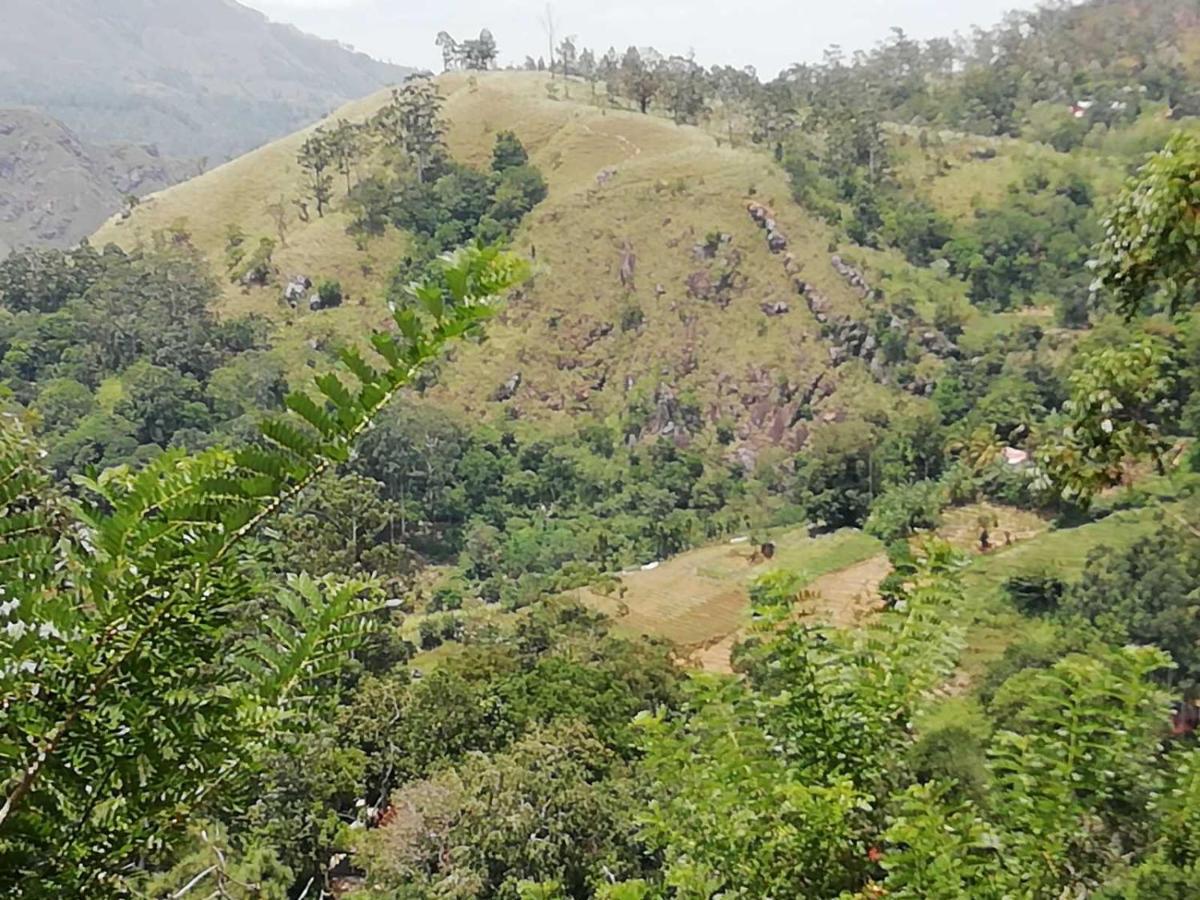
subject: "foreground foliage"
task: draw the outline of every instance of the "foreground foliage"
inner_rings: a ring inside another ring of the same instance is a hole
[[[301,393],[287,398],[293,415],[265,423],[262,442],[236,451],[218,448],[193,456],[170,451],[137,473],[121,467],[81,481],[82,498],[69,501],[52,488],[38,461],[39,451],[15,421],[5,419],[0,464],[4,630],[0,634],[0,706],[4,711],[0,751],[5,767],[5,799],[0,811],[0,871],[6,886],[49,892],[115,890],[127,864],[165,849],[197,811],[217,806],[235,794],[250,765],[311,706],[295,707],[365,637],[373,604],[364,584],[298,579],[281,594],[264,584],[251,539],[258,527],[330,467],[348,461],[354,439],[409,380],[450,341],[473,332],[492,312],[489,300],[523,277],[522,263],[493,249],[466,249],[441,264],[440,279],[412,287],[420,306],[395,315],[396,333],[376,333],[371,342],[385,368],[377,368],[352,348],[341,359],[359,385],[351,389],[336,372],[316,379],[320,400]],[[328,701],[337,696],[326,681],[320,695]]]

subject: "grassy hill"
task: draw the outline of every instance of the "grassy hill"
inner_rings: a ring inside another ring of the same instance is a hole
[[[514,242],[518,250],[536,259],[537,276],[509,304],[484,345],[462,347],[426,399],[476,421],[504,417],[564,427],[578,417],[609,417],[640,406],[651,433],[672,434],[684,407],[697,409],[706,424],[726,423],[751,457],[772,448],[799,450],[810,431],[843,416],[889,412],[920,401],[880,382],[859,361],[833,366],[830,341],[796,289],[788,268],[828,298],[833,315],[867,318],[875,307],[833,267],[834,253],[854,264],[887,295],[909,294],[927,322],[936,297],[954,297],[964,310],[963,350],[981,354],[1000,333],[1031,323],[1054,330],[1054,311],[1035,306],[997,315],[969,305],[962,280],[909,265],[898,252],[840,245],[833,230],[793,201],[787,175],[757,148],[729,146],[704,130],[593,103],[586,84],[570,83],[570,97],[552,96],[544,74],[501,72],[442,76],[450,151],[459,161],[485,168],[498,131],[515,130],[549,183],[549,197],[527,217]],[[407,236],[393,229],[362,247],[348,233],[349,215],[341,210],[301,223],[291,202],[300,192],[296,153],[309,131],[291,136],[142,202],[129,220],[111,220],[95,237],[133,247],[163,229],[182,226],[219,271],[227,226],[236,222],[251,235],[276,235],[270,204],[287,207],[285,241],[273,258],[281,277],[339,278],[348,293],[345,306],[315,313],[283,304],[279,287],[245,288],[222,279],[221,315],[261,314],[272,321],[295,374],[323,359],[320,349],[360,338],[387,319],[382,299],[390,268],[403,251]],[[818,610],[840,625],[852,625],[875,606],[875,589],[888,568],[881,544],[857,530],[811,539],[804,528],[775,533],[780,555],[770,564],[750,563],[748,547],[724,543],[684,554],[652,570],[625,573],[614,591],[580,590],[578,598],[612,615],[624,629],[667,637],[688,649],[702,666],[722,670],[742,626],[750,581],[771,566],[800,570],[822,599]],[[1044,144],[942,133],[936,150],[921,149],[915,136],[897,130],[898,175],[914,190],[924,190],[946,216],[967,220],[975,206],[999,199],[1023,171],[1038,163],[1056,164],[1062,156]],[[1067,552],[1078,568],[1090,546],[1114,541],[1117,522],[1150,520],[1139,511],[1079,529],[1049,532],[1040,517],[993,507],[1014,543],[972,566],[971,670],[997,655],[1025,625],[999,593],[1003,579],[1050,553]],[[753,201],[772,208],[795,262],[771,251],[746,208]],[[724,304],[688,289],[697,272],[714,274],[722,261],[738,274]],[[966,550],[974,546],[978,508],[948,510],[941,532]],[[1122,177],[1121,153],[1099,146],[1083,157],[1107,192]],[[365,120],[388,99],[383,92],[341,108],[337,117]],[[623,284],[619,272],[623,255],[636,255],[633,284]],[[496,389],[520,373],[516,396],[497,402]],[[810,409],[797,417],[798,399],[820,378]],[[788,313],[769,317],[761,308],[764,302],[785,301]],[[949,163],[933,178],[922,168],[938,154]],[[713,260],[702,249],[711,235],[725,235]],[[715,441],[716,428],[706,427],[692,435],[699,442]],[[1062,347],[1049,361],[1064,354],[1074,337],[1063,331]],[[1137,126],[1154,132],[1155,119]]]
[[[499,387],[519,372],[520,388],[502,410],[507,417],[559,422],[577,414],[610,415],[631,406],[642,408],[651,433],[682,430],[685,416],[736,425],[738,439],[753,450],[772,444],[797,449],[809,431],[797,409],[810,398],[817,416],[835,417],[842,409],[903,404],[901,393],[875,385],[864,366],[852,363],[834,371],[817,323],[785,270],[784,253],[772,253],[746,208],[751,200],[773,208],[800,277],[826,295],[833,315],[863,315],[864,300],[831,265],[833,231],[791,202],[787,177],[762,152],[721,145],[703,130],[589,103],[587,85],[571,83],[571,99],[550,97],[544,74],[499,72],[472,78],[454,74],[441,78],[452,155],[462,162],[485,166],[498,131],[514,129],[549,182],[549,198],[530,214],[516,238],[516,249],[536,257],[538,276],[510,305],[483,348],[464,349],[430,398],[479,418],[502,413],[493,396]],[[342,309],[294,313],[281,303],[279,288],[248,289],[226,284],[220,308],[223,314],[259,313],[278,324],[277,341],[299,368],[317,346],[359,336],[383,320],[382,288],[406,238],[394,230],[360,250],[347,232],[345,212],[300,223],[291,201],[300,194],[295,154],[305,137],[302,131],[144,201],[129,221],[110,221],[95,238],[131,246],[174,224],[184,226],[197,246],[219,267],[227,224],[238,223],[248,234],[275,236],[277,229],[267,206],[281,202],[287,210],[286,232],[274,259],[282,277],[339,278],[350,297]],[[372,114],[388,97],[380,93],[342,108],[336,115],[357,121]],[[720,300],[703,295],[722,272],[731,272],[732,286]],[[618,273],[623,257],[635,257],[633,284],[623,285]],[[696,248],[711,235],[717,250],[711,260]],[[789,311],[769,317],[762,306],[783,302]]]

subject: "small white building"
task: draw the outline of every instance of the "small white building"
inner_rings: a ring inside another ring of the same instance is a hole
[[[1005,446],[1001,453],[1004,462],[1008,465],[1017,468],[1026,467],[1030,462],[1030,454],[1026,451],[1009,446]]]

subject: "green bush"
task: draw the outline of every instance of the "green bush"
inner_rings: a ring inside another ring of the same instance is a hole
[[[980,800],[986,797],[988,785],[985,749],[990,736],[987,720],[974,704],[959,700],[952,701],[920,725],[918,738],[911,750],[910,763],[915,778],[922,783],[938,782],[954,784],[952,796],[965,800]]]
[[[335,280],[326,280],[321,282],[318,288],[318,295],[322,308],[328,308],[340,306],[343,301],[343,291],[339,281]]]
[[[888,491],[873,502],[864,527],[866,532],[885,541],[891,541],[911,535],[919,530],[936,528],[940,521],[940,514],[946,502],[946,491],[936,482],[923,481],[915,484],[895,487]]]
[[[630,304],[622,310],[620,324],[622,331],[631,331],[640,328],[644,322],[644,313],[640,306],[636,304]]]
[[[496,172],[503,172],[509,169],[527,165],[529,159],[527,151],[515,133],[511,131],[503,131],[498,134],[493,152],[492,163],[492,169]]]
[[[1043,615],[1056,611],[1066,591],[1066,583],[1061,579],[1046,572],[1014,575],[1004,583],[1004,591],[1013,604],[1023,613],[1031,615]]]
[[[245,250],[243,237],[235,244],[236,232],[231,232],[227,249],[227,264],[232,282],[247,285],[267,286],[273,280],[274,270],[272,261],[276,243],[273,239],[265,237],[260,238],[257,247],[251,252]]]
[[[461,588],[455,585],[443,585],[435,590],[429,602],[428,607],[430,612],[452,611],[461,609],[463,602],[463,594]]]

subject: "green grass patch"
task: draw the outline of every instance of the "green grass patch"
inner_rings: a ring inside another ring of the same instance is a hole
[[[1154,502],[1140,508],[1117,511],[1100,520],[1076,527],[1053,530],[1033,539],[974,558],[964,573],[964,586],[966,594],[967,646],[964,651],[962,666],[971,678],[982,674],[990,664],[1001,657],[1008,646],[1023,640],[1046,640],[1055,626],[1050,621],[1023,616],[1013,607],[1004,593],[1004,583],[1014,576],[1049,571],[1069,582],[1081,575],[1090,554],[1099,547],[1124,547],[1155,530],[1164,521],[1181,512],[1192,500],[1184,499],[1166,503]],[[1173,479],[1161,479],[1160,490],[1166,491]]]
[[[1013,333],[1023,324],[1034,324],[1045,328],[1054,326],[1054,312],[1050,309],[1032,307],[1023,310],[1003,313],[991,313],[981,310],[966,323],[960,343],[964,350],[970,353],[984,353],[996,339]]]
[[[111,376],[100,383],[96,391],[96,399],[101,409],[110,415],[125,396],[124,386],[118,376]]]
[[[1163,519],[1163,514],[1182,508],[1182,504],[1171,503],[1162,505],[1155,504],[1143,508],[1117,511],[1098,521],[1077,527],[1050,531],[1040,537],[976,559],[967,571],[965,580],[968,585],[999,585],[1013,575],[1052,570],[1066,579],[1077,578],[1082,571],[1090,553],[1099,546],[1125,546],[1154,530]]]
[[[845,569],[885,552],[884,546],[879,540],[855,529],[845,529],[832,534],[810,539],[792,546],[780,544],[771,568],[788,570],[799,576],[804,585],[808,585],[825,575]]]

